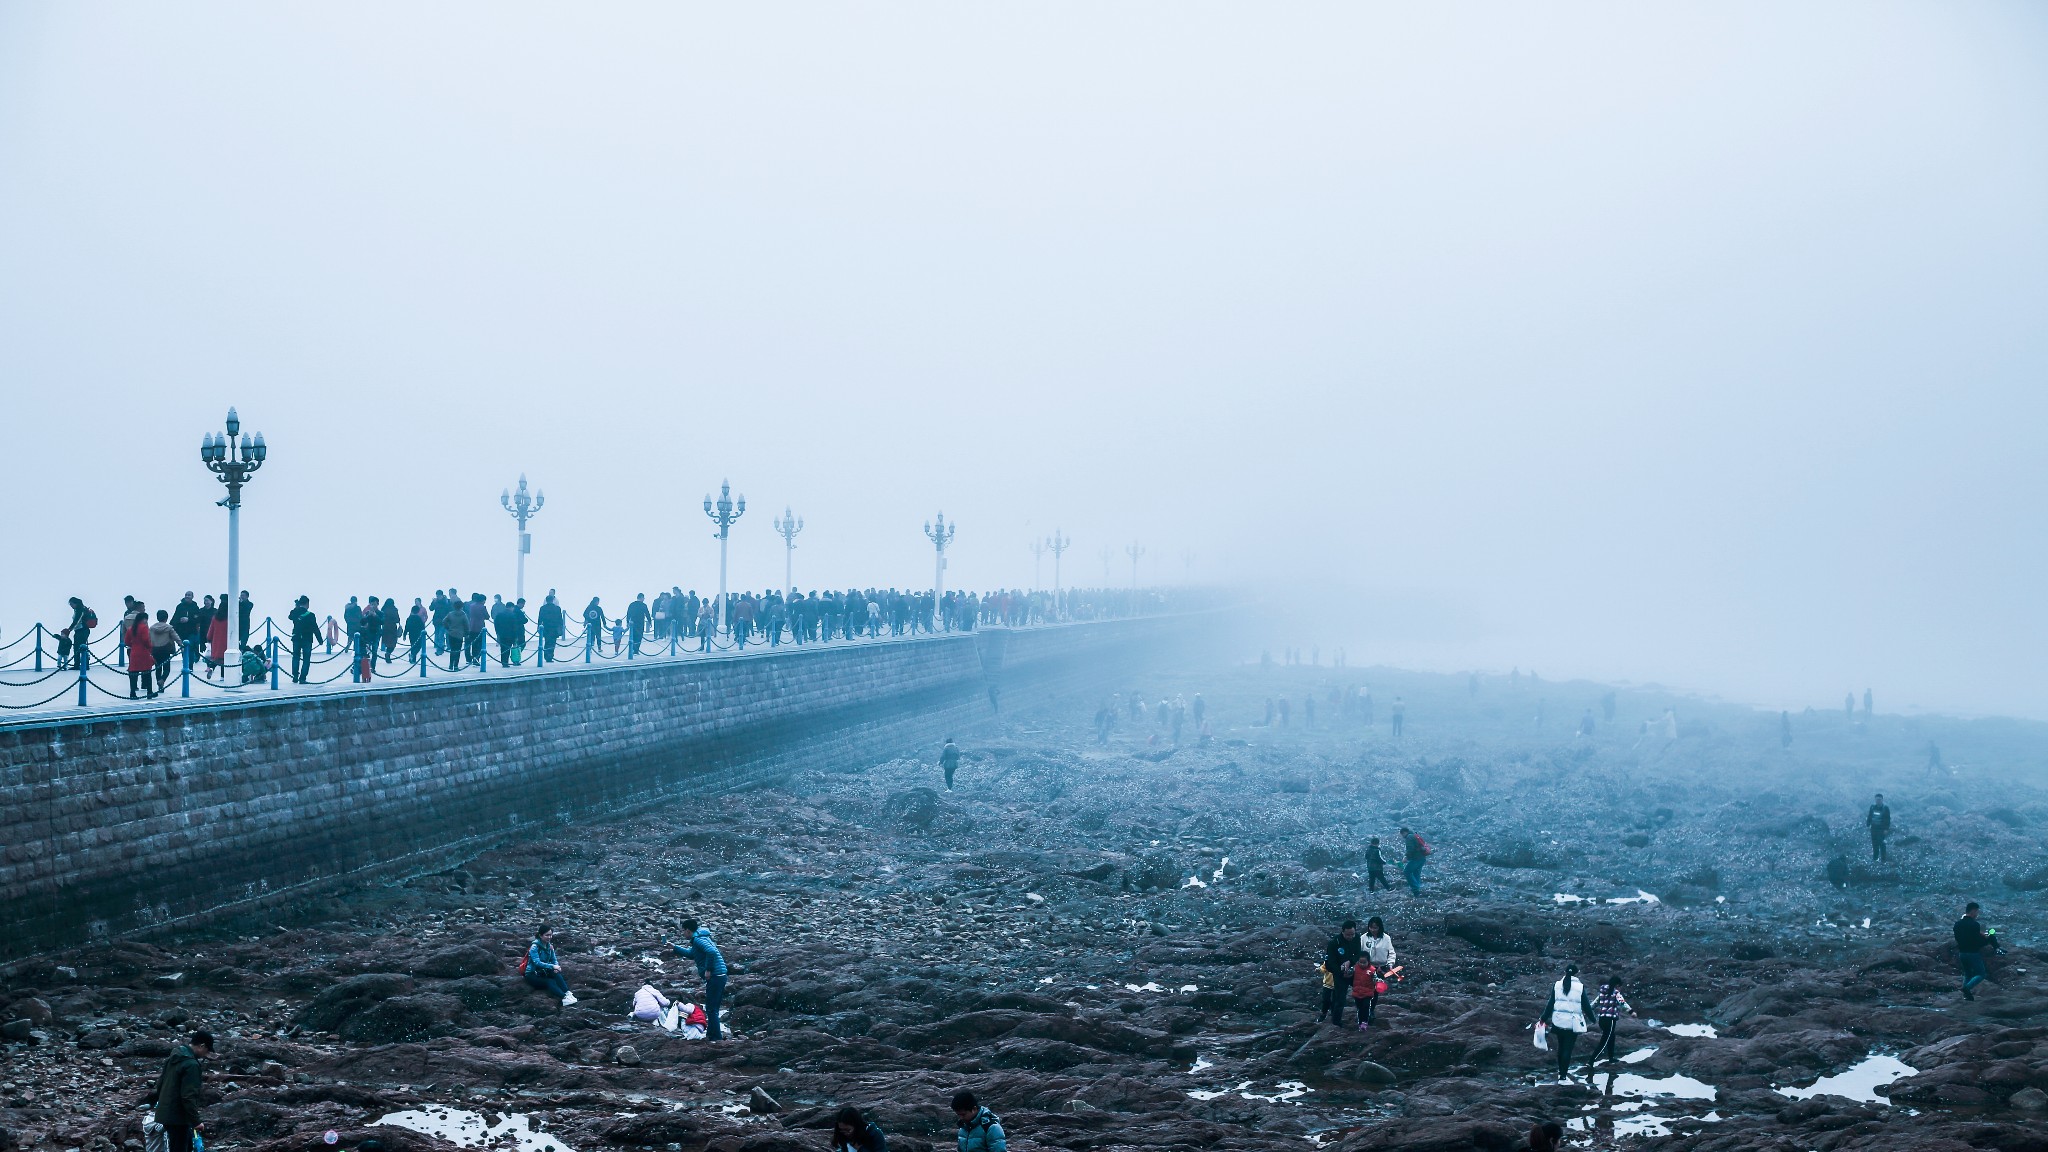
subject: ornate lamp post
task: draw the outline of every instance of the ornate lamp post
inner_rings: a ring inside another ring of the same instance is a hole
[[[227,413],[225,436],[209,433],[202,439],[201,460],[227,488],[227,496],[217,503],[229,511],[228,599],[231,606],[239,601],[239,516],[242,489],[267,458],[267,447],[261,432],[251,436],[241,433],[241,424],[236,410],[232,406]]]
[[[1071,539],[1063,537],[1059,529],[1056,529],[1055,534],[1047,540],[1046,547],[1055,556],[1055,589],[1056,595],[1061,589],[1061,576],[1060,557],[1072,544]]]
[[[785,594],[791,596],[795,593],[792,577],[794,541],[795,536],[802,531],[804,524],[803,520],[792,516],[790,509],[786,505],[784,517],[772,521],[774,531],[784,539],[786,547],[785,582]]]
[[[925,534],[934,543],[936,555],[934,594],[935,611],[943,600],[943,574],[946,567],[945,551],[957,531],[957,524],[949,525],[945,522],[942,511],[936,516],[936,528],[931,521],[924,525]]]
[[[1146,552],[1144,547],[1134,541],[1125,548],[1126,554],[1130,557],[1132,566],[1132,587],[1135,592],[1138,586],[1138,561]]]
[[[722,481],[720,495],[716,502],[707,494],[703,503],[704,513],[718,526],[717,537],[720,542],[720,565],[716,623],[717,630],[721,632],[729,630],[727,595],[727,561],[729,529],[746,511],[746,502],[743,495],[735,501],[731,495],[729,481]]]
[[[517,523],[518,530],[515,598],[523,599],[524,558],[531,550],[531,539],[527,526],[531,518],[536,515],[544,503],[544,493],[536,491],[529,497],[527,477],[521,473],[516,492],[501,491],[501,504]]]
[[[1034,577],[1032,591],[1037,591],[1042,581],[1042,556],[1048,551],[1050,546],[1048,540],[1035,540],[1028,546],[1034,557]]]

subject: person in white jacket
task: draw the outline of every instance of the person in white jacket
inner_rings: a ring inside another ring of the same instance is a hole
[[[1367,921],[1365,932],[1359,939],[1360,957],[1354,982],[1353,991],[1359,1014],[1359,1030],[1367,1030],[1375,1017],[1378,983],[1391,977],[1396,961],[1396,951],[1380,917],[1374,916]]]
[[[1556,1054],[1559,1082],[1570,1081],[1568,1069],[1574,1046],[1580,1034],[1588,1031],[1588,1022],[1595,1016],[1588,989],[1578,977],[1576,965],[1568,965],[1562,978],[1554,984],[1540,1020],[1549,1026],[1550,1043]]]
[[[650,1022],[659,1022],[673,1002],[650,984],[644,984],[636,992],[633,1004],[632,1015],[635,1019]]]

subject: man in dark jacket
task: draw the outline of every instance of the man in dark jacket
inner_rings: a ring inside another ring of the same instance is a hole
[[[308,596],[298,597],[288,617],[291,629],[291,679],[296,683],[305,684],[309,678],[313,649],[318,639],[318,621],[316,615],[310,611]]]
[[[467,643],[466,660],[472,664],[480,664],[484,656],[486,641],[486,630],[491,618],[490,610],[482,593],[473,593],[466,608],[467,628]]]
[[[251,633],[253,608],[253,602],[248,591],[244,590],[239,593],[238,600],[239,626],[239,644],[246,646]]]
[[[153,1105],[155,1120],[165,1128],[169,1152],[192,1152],[194,1132],[201,1126],[200,1113],[203,1076],[200,1061],[212,1057],[214,1040],[209,1032],[194,1031],[186,1045],[178,1046],[166,1061],[157,1090],[145,1103]]]
[[[195,651],[202,643],[205,624],[200,607],[196,602],[193,592],[188,591],[172,612],[171,623],[179,639],[181,647]]]
[[[1321,1009],[1318,1021],[1328,1017],[1335,1026],[1342,1027],[1345,999],[1349,991],[1352,967],[1362,954],[1356,921],[1347,919],[1340,927],[1340,932],[1328,941],[1322,966],[1325,979]]]
[[[1877,793],[1866,814],[1866,823],[1871,841],[1873,862],[1881,862],[1886,860],[1886,852],[1885,841],[1891,829],[1891,814],[1882,793]]]
[[[1978,919],[1980,907],[1975,901],[1966,905],[1964,916],[1952,928],[1958,952],[1959,969],[1964,978],[1963,995],[1967,1000],[1975,1000],[1974,987],[1987,978],[1987,970],[1983,954],[1986,950],[2003,952],[1994,932],[1985,930]]]
[[[640,593],[628,607],[626,614],[629,658],[637,656],[641,649],[642,640],[649,618],[649,612],[644,593]]]
[[[566,624],[565,614],[557,599],[555,592],[551,590],[537,613],[539,637],[539,659],[542,664],[554,662],[556,645],[565,632]]]

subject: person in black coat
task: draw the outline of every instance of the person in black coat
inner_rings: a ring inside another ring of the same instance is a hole
[[[857,1107],[845,1106],[837,1114],[831,1145],[833,1152],[887,1152],[886,1138],[879,1126],[865,1118]]]
[[[200,1113],[203,1084],[201,1061],[211,1057],[215,1045],[211,1034],[202,1030],[192,1033],[187,1044],[177,1047],[166,1061],[156,1091],[143,1102],[153,1107],[155,1120],[165,1128],[169,1152],[192,1152],[194,1132],[201,1127]]]

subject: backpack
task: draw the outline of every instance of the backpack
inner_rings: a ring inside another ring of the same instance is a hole
[[[99,622],[95,612],[87,608],[83,622],[83,626],[88,629],[95,629],[99,627]]]
[[[518,961],[516,969],[519,974],[524,975],[527,970],[529,957],[523,953]]]
[[[1417,834],[1415,838],[1416,843],[1425,857],[1433,853],[1433,849]]]

